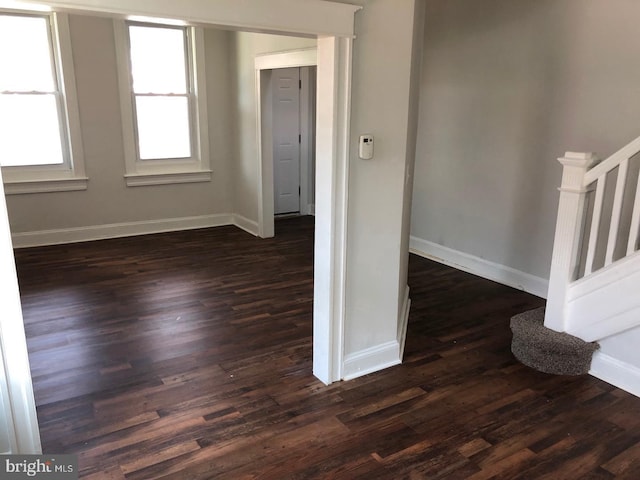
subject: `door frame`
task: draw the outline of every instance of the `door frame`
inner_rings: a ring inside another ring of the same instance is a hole
[[[316,79],[315,68],[310,66],[300,68],[300,74],[302,85],[300,100],[300,133],[301,137],[300,150],[301,163],[300,168],[301,187],[300,192],[300,215],[314,215],[315,213],[313,194],[315,185],[315,173],[314,169],[315,149],[315,93]],[[313,105],[312,101],[311,95],[313,95]]]
[[[262,111],[271,107],[261,94],[265,71],[275,68],[317,66],[316,99],[316,143],[314,281],[313,337],[313,374],[326,385],[343,378],[344,348],[344,327],[345,323],[348,173],[352,54],[353,38],[319,36],[316,48],[301,49],[257,56],[255,61],[257,142],[259,187],[258,224],[259,237],[269,238],[274,236],[273,159],[271,135],[264,131]]]
[[[0,302],[3,306],[3,311],[0,317],[0,414],[5,418],[3,423],[7,430],[9,451],[0,451],[0,455],[16,453],[35,454],[41,453],[41,445],[28,356],[26,339],[14,256],[1,171],[0,172]]]
[[[271,111],[272,107],[270,95],[264,95],[266,72],[275,69],[317,66],[317,47],[311,47],[255,56],[255,76],[256,120],[258,163],[259,168],[258,175],[260,180],[259,187],[260,191],[258,197],[258,228],[259,236],[263,238],[269,238],[274,236],[274,166],[272,136],[272,125],[268,122],[263,121],[263,113]]]

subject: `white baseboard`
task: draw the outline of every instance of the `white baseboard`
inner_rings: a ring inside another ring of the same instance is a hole
[[[510,267],[489,261],[473,255],[446,247],[411,235],[410,240],[410,251],[415,254],[472,274],[527,292],[542,298],[546,298],[548,289],[548,280],[514,269]]]
[[[403,299],[402,307],[398,321],[397,339],[383,344],[362,350],[345,356],[343,367],[343,380],[349,380],[375,372],[402,363],[411,301],[409,297],[409,286],[406,286]]]
[[[238,214],[233,214],[233,224],[239,228],[255,236],[259,236],[259,228],[258,223],[243,216]]]
[[[597,351],[593,355],[590,374],[595,377],[630,393],[636,396],[640,397],[640,369],[633,365],[621,361],[603,353]]]
[[[349,380],[375,372],[401,363],[400,348],[399,341],[392,341],[345,356],[343,370],[343,380]]]
[[[409,314],[410,310],[411,301],[409,295],[409,286],[406,286],[402,308],[398,323],[398,329],[397,338],[399,346],[399,357],[402,361],[404,354],[404,350],[406,338]]]
[[[109,224],[72,228],[15,233],[12,235],[13,245],[16,248],[72,243],[104,239],[192,229],[213,227],[234,224],[235,216],[230,214],[215,214],[210,215],[132,222]]]

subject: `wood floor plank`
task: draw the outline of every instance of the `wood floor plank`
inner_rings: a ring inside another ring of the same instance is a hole
[[[78,454],[81,479],[177,479],[448,479],[636,479],[640,474],[640,400],[592,377],[557,377],[536,372],[518,363],[510,353],[510,316],[545,304],[539,298],[415,256],[410,257],[409,276],[412,302],[403,364],[365,377],[326,386],[312,376],[313,217],[277,220],[275,239],[258,239],[233,226],[19,250],[15,251],[37,407],[44,452]]]

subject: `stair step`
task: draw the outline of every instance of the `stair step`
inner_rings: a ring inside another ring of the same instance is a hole
[[[513,335],[511,350],[515,357],[522,363],[541,372],[559,375],[581,375],[589,372],[593,353],[600,347],[596,342],[586,342],[579,338],[566,333],[557,332],[544,326],[545,307],[541,307],[536,309],[524,312],[511,318],[510,324]]]

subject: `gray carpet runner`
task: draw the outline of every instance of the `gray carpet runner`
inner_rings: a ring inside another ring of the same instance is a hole
[[[522,363],[541,372],[559,375],[580,375],[588,373],[593,353],[600,347],[596,342],[586,342],[569,334],[557,332],[543,326],[545,308],[541,307],[517,315],[511,318],[510,324],[513,336],[511,349],[515,357]]]

